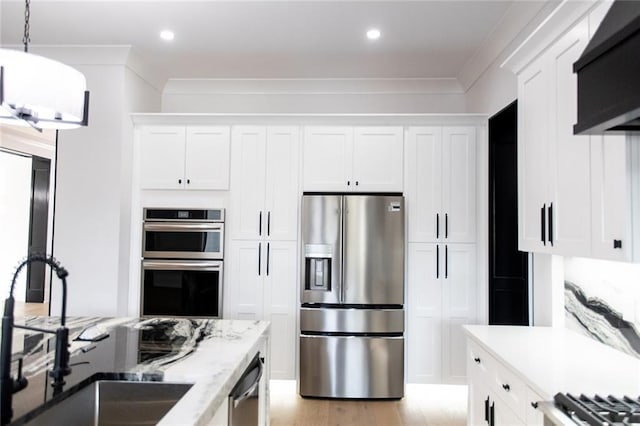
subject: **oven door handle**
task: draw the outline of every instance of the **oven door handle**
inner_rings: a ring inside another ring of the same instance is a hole
[[[175,270],[177,269],[182,270],[205,271],[220,271],[222,268],[223,262],[219,261],[174,261],[152,260],[143,260],[142,265],[143,269],[148,270]]]
[[[222,230],[222,224],[195,223],[144,223],[144,231],[186,231],[184,232],[193,231],[217,231]]]

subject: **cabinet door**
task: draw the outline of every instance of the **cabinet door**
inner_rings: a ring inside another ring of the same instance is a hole
[[[591,229],[590,176],[590,145],[588,136],[574,136],[572,127],[577,121],[577,78],[573,71],[573,64],[580,56],[588,41],[588,21],[583,20],[558,41],[547,53],[550,57],[551,85],[554,91],[551,113],[551,128],[553,132],[550,145],[549,160],[552,168],[551,191],[549,199],[553,204],[550,220],[549,238],[553,246],[552,253],[575,256],[589,256],[591,247],[590,241]]]
[[[442,342],[443,376],[443,382],[459,384],[464,383],[466,379],[466,342],[464,333],[461,326],[465,324],[472,324],[476,322],[477,302],[476,286],[477,278],[475,273],[476,269],[476,253],[475,244],[440,244],[444,249],[444,256],[440,256],[443,263],[441,270],[445,275],[441,276],[443,292],[442,302],[443,310],[443,338]]]
[[[408,213],[408,241],[413,242],[434,242],[439,240],[441,230],[444,223],[444,217],[439,217],[442,206],[442,129],[438,127],[412,127],[408,130],[406,159],[407,167],[407,176],[406,193]]]
[[[471,426],[486,425],[490,425],[489,416],[491,401],[490,393],[487,387],[483,382],[477,381],[469,381],[468,410],[467,425]]]
[[[304,132],[303,155],[303,191],[346,191],[351,188],[351,171],[353,132],[351,128],[345,127],[306,127]]]
[[[445,254],[440,252],[440,245],[427,243],[409,243],[408,249],[407,339],[406,337],[408,369],[407,378],[408,383],[441,383],[441,371],[442,323],[441,319],[442,307],[441,281],[439,277],[442,272],[439,268],[438,259]]]
[[[498,426],[518,426],[522,425],[523,426],[527,425],[512,409],[499,399],[492,398],[492,408],[491,413],[493,417],[493,421],[492,424]]]
[[[403,127],[359,127],[354,130],[353,153],[351,184],[352,190],[360,192],[403,192]]]
[[[264,319],[271,321],[271,377],[275,379],[295,379],[296,344],[297,340],[296,326],[297,264],[297,243],[293,241],[267,241],[265,249],[264,285]]]
[[[232,240],[229,245],[229,252],[225,276],[224,293],[225,307],[224,312],[232,319],[262,320],[264,316],[263,306],[264,302],[264,277],[266,273],[266,261],[265,257],[266,247],[264,241],[254,241]]]
[[[442,159],[443,169],[442,173],[443,199],[442,213],[445,217],[441,235],[446,242],[474,242],[476,238],[476,183],[477,179],[476,172],[476,127],[444,127],[443,132],[443,155]]]
[[[297,240],[297,234],[299,193],[298,195],[299,154],[298,127],[268,127],[267,132],[266,165],[266,197],[265,201],[266,227],[266,237],[277,240]]]
[[[266,155],[266,128],[257,126],[240,126],[233,128],[231,160],[232,164],[231,197],[232,212],[227,219],[230,225],[232,239],[254,239],[261,238],[266,232],[266,212],[264,212],[265,197]]]
[[[221,126],[215,127],[191,126],[186,129],[185,179],[186,183],[185,188],[190,189],[223,190],[229,190],[230,127]]]
[[[517,144],[518,166],[518,247],[520,251],[537,252],[543,252],[548,251],[547,245],[546,223],[542,226],[546,218],[546,209],[549,205],[548,188],[548,177],[552,171],[548,158],[548,143],[551,133],[549,129],[551,96],[549,88],[550,80],[545,65],[545,58],[539,58],[528,67],[518,78],[518,140]]]
[[[631,261],[631,241],[626,237],[630,234],[626,231],[629,224],[628,213],[631,208],[629,204],[629,191],[626,173],[627,169],[626,158],[626,138],[622,135],[591,136],[591,194],[592,228],[591,255],[596,258],[623,261]],[[615,239],[620,242],[621,248],[616,248],[614,244]]]
[[[141,189],[176,189],[184,187],[185,155],[185,126],[144,126],[141,131]]]

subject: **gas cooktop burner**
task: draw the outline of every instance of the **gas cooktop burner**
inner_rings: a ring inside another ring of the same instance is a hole
[[[640,424],[640,398],[631,398],[626,396],[621,398],[610,396],[604,398],[600,396],[588,397],[584,395],[576,396],[569,394],[557,393],[554,398],[556,405],[575,420],[581,421],[584,424],[595,426],[610,425],[627,425]]]

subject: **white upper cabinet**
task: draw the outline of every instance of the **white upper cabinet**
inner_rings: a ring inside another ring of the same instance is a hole
[[[590,184],[590,146],[588,137],[573,135],[573,125],[576,121],[577,108],[576,101],[577,82],[571,66],[579,57],[588,41],[588,24],[585,20],[570,30],[521,73],[518,77],[518,177],[519,209],[519,249],[523,251],[552,253],[565,255],[590,256],[591,215]]]
[[[408,233],[410,242],[475,242],[476,235],[476,128],[471,126],[463,127],[412,127],[408,129],[407,144],[407,179],[406,190],[408,210]]]
[[[229,165],[230,131],[228,126],[190,126],[164,125],[162,126],[144,126],[141,131],[141,189],[180,189],[229,190]]]
[[[298,127],[238,126],[233,128],[231,201],[232,217],[229,218],[232,239],[258,239],[269,238],[283,240],[295,240],[297,236],[298,174]]]
[[[303,191],[312,192],[403,192],[403,136],[402,127],[326,127],[306,127],[304,133]]]
[[[354,133],[352,156],[352,172],[350,177],[352,190],[364,192],[403,192],[403,127],[356,127]]]

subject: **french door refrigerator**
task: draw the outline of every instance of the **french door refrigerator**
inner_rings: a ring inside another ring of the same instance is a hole
[[[299,393],[303,396],[337,398],[402,398],[404,394],[404,261],[405,242],[404,198],[396,195],[304,195],[302,199],[302,275],[301,284]]]

